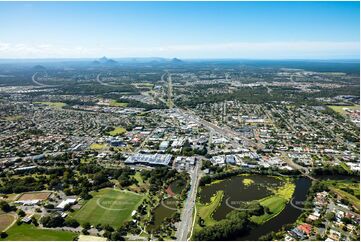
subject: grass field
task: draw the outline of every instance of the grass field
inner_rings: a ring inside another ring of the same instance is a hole
[[[90,149],[98,150],[105,149],[106,148],[106,144],[99,144],[95,143],[90,145]]]
[[[34,104],[42,104],[46,105],[50,107],[57,108],[61,108],[65,106],[66,106],[66,104],[62,102],[34,102]]]
[[[97,192],[92,193],[93,198],[88,201],[84,204],[80,210],[74,212],[71,216],[76,219],[82,224],[88,222],[94,225],[101,224],[108,224],[115,227],[118,227],[131,218],[131,214],[133,210],[136,210],[143,200],[144,195],[107,188],[101,190]]]
[[[114,136],[121,135],[125,133],[126,133],[126,129],[122,127],[115,127],[113,131],[108,132],[109,135]]]
[[[327,106],[336,112],[341,114],[344,115],[346,114],[346,111],[342,109],[344,108],[348,108],[354,110],[360,110],[360,106],[358,105],[355,105],[351,106]]]
[[[268,207],[270,211],[270,213],[261,215],[262,216],[253,216],[249,219],[253,222],[259,224],[261,224],[267,221],[276,216],[285,208],[287,201],[287,200],[281,197],[277,196],[271,196],[260,200],[260,204],[265,207]]]
[[[17,200],[22,200],[20,201],[29,200],[44,200],[48,198],[51,194],[51,192],[27,192],[20,195]]]
[[[5,230],[7,228],[14,222],[16,218],[15,215],[4,213],[2,214],[0,214],[0,232]]]
[[[128,105],[128,103],[123,102],[119,102],[115,100],[111,100],[109,104],[110,106],[117,107],[127,107]]]
[[[4,239],[0,239],[0,240],[19,241],[73,241],[73,239],[78,235],[76,234],[71,232],[63,231],[59,231],[43,229],[39,229],[33,225],[26,224],[18,225],[14,224],[16,225],[13,226],[6,232],[9,236]]]

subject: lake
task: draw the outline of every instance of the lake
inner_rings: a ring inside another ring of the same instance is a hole
[[[301,214],[303,210],[293,207],[289,202],[283,211],[279,215],[263,224],[252,229],[248,235],[240,235],[236,240],[258,240],[258,238],[269,233],[273,231],[277,231],[281,229],[283,225],[294,223]],[[306,201],[308,191],[311,185],[311,179],[301,177],[296,182],[296,186],[293,198],[293,203],[302,208],[302,202]]]
[[[234,176],[228,179],[220,181],[219,182],[202,187],[200,194],[200,199],[201,203],[205,204],[209,202],[211,198],[216,192],[220,190],[224,191],[224,196],[222,200],[221,205],[214,211],[213,217],[215,220],[219,220],[224,219],[229,212],[233,211],[233,207],[237,208],[241,206],[241,202],[253,201],[272,195],[272,191],[268,188],[276,188],[282,185],[283,181],[275,177],[260,175],[255,175],[251,175],[243,176]],[[252,184],[244,184],[244,179],[252,180]]]

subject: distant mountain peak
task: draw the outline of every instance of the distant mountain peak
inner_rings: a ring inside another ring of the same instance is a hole
[[[177,58],[174,58],[170,61],[172,62],[179,63],[183,62],[183,61]]]
[[[32,68],[37,71],[43,71],[47,69],[42,65],[36,65]]]
[[[108,57],[102,56],[104,57],[97,59],[99,60],[95,60],[91,63],[96,64],[110,65],[119,63],[118,62],[112,59],[106,58]]]
[[[108,59],[107,58],[106,63],[116,63],[118,62],[112,59]]]

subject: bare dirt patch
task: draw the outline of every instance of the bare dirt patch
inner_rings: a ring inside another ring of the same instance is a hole
[[[4,231],[10,227],[16,219],[16,216],[12,214],[7,214],[3,213],[5,214],[0,214],[0,231]]]
[[[21,201],[32,200],[46,200],[51,194],[51,192],[28,192],[20,195],[17,200]]]

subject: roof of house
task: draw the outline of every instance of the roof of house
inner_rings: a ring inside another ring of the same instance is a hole
[[[310,224],[304,223],[306,224],[302,224],[297,227],[299,229],[308,235],[309,235],[312,229],[312,226]]]

